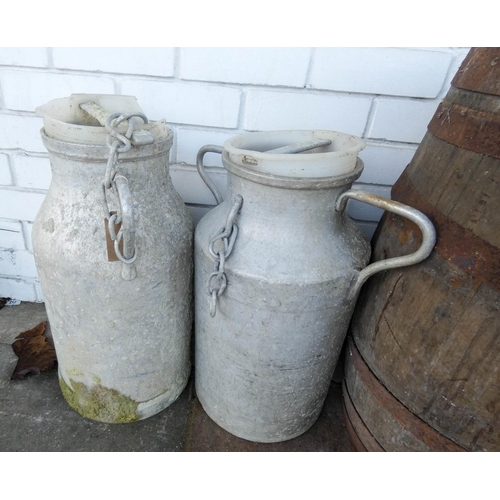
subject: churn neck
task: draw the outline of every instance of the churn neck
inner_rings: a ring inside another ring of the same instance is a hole
[[[278,219],[280,224],[302,224],[303,219],[310,221],[319,218],[325,218],[332,222],[336,220],[336,201],[340,194],[350,188],[352,184],[361,174],[363,167],[362,161],[358,159],[355,170],[348,175],[325,178],[295,178],[275,176],[253,171],[232,162],[223,153],[223,162],[228,171],[228,182],[225,200],[231,205],[238,194],[244,199],[242,211],[252,220],[275,224]]]
[[[334,188],[346,189],[350,187],[355,180],[359,178],[364,168],[363,161],[357,157],[355,167],[349,172],[335,176],[323,177],[297,177],[279,176],[257,171],[249,167],[245,167],[231,160],[227,151],[224,151],[222,155],[222,161],[230,177],[235,176],[250,182],[263,185],[268,187],[291,190],[306,190],[315,191],[336,189]]]

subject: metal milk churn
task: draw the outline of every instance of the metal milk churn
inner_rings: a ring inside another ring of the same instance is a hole
[[[217,200],[218,206],[204,216],[195,230],[195,365],[196,393],[205,411],[217,424],[238,437],[257,442],[278,442],[296,437],[310,428],[320,414],[346,333],[359,289],[369,276],[381,270],[417,263],[427,257],[434,246],[435,234],[432,224],[423,214],[405,205],[351,188],[352,183],[361,175],[363,164],[356,154],[366,146],[363,140],[351,135],[330,131],[277,131],[249,133],[231,138],[222,146],[205,146],[197,153],[198,170]],[[413,254],[370,264],[370,246],[346,212],[346,203],[350,198],[403,215],[417,224],[423,235],[422,246]],[[206,152],[222,153],[222,161],[228,173],[227,193],[224,200],[204,170],[203,157]]]
[[[43,142],[48,151],[52,169],[52,183],[34,223],[33,242],[35,258],[58,359],[60,387],[69,405],[87,418],[110,423],[132,422],[154,415],[172,403],[184,389],[190,372],[190,337],[192,329],[192,245],[193,221],[183,202],[172,186],[168,163],[173,134],[163,120],[149,122],[134,98],[129,96],[75,94],[68,98],[56,99],[37,109],[37,113],[44,118],[44,127],[41,131]]]

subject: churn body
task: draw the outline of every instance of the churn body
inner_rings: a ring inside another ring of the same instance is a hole
[[[179,396],[186,384],[190,371],[190,339],[192,324],[192,219],[179,195],[174,191],[169,175],[168,158],[173,133],[164,125],[158,124],[153,144],[137,146],[119,156],[118,174],[127,180],[131,196],[130,207],[134,223],[135,257],[133,272],[124,280],[126,264],[116,259],[109,261],[103,204],[103,180],[109,155],[109,147],[105,144],[78,144],[50,138],[42,128],[42,139],[49,153],[52,170],[52,183],[34,223],[33,242],[36,263],[58,359],[60,385],[67,402],[85,417],[106,422],[118,423],[143,419],[164,409]]]
[[[236,147],[231,139],[224,144],[222,160],[228,172],[226,199],[202,219],[195,232],[195,324],[196,394],[207,414],[222,427],[237,436],[257,442],[279,442],[296,437],[310,428],[320,414],[341,349],[354,306],[361,270],[369,263],[370,245],[339,203],[340,197],[361,174],[363,167],[356,154],[365,145],[361,139],[352,138],[353,143],[341,147],[342,152],[332,153],[337,141],[333,134],[332,145],[320,154],[280,155],[267,164],[265,154],[238,150],[247,148],[244,135]],[[227,223],[227,217],[240,195],[243,203],[235,220],[237,235],[230,240],[231,251],[224,264],[225,288],[219,296],[211,290],[220,262],[214,266],[214,240]],[[286,144],[288,139],[281,132],[273,144],[273,132],[260,135],[265,144],[257,145],[260,136],[248,134],[250,144],[261,151]],[[330,137],[328,132],[306,133],[307,139]],[[342,165],[342,154],[347,150],[351,156],[349,165]],[[291,133],[288,143],[297,139]]]

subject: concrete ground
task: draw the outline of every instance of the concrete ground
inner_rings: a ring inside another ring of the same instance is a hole
[[[275,451],[284,452],[306,451],[323,452],[354,451],[345,427],[342,404],[341,373],[335,376],[322,412],[316,424],[302,436],[282,443],[270,444],[253,443],[233,436],[219,427],[206,415],[196,397],[192,379],[177,401],[160,413],[143,421],[127,424],[106,424],[86,419],[70,408],[63,397],[58,384],[57,369],[53,369],[36,376],[31,375],[22,380],[10,380],[18,359],[10,346],[17,335],[47,320],[44,304],[23,303],[17,306],[7,306],[0,310],[0,452],[26,451],[30,452],[57,451],[154,451],[223,452]],[[51,334],[49,328],[46,336],[50,338]]]

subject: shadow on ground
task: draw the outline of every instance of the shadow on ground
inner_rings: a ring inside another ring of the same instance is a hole
[[[320,417],[313,427],[301,436],[282,443],[269,444],[255,443],[235,437],[216,425],[205,413],[194,393],[192,379],[177,401],[160,413],[142,421],[126,424],[107,424],[85,419],[69,407],[60,391],[56,369],[20,380],[9,380],[18,359],[12,351],[11,344],[16,335],[47,319],[43,304],[24,303],[18,306],[4,307],[0,312],[0,452],[25,451],[29,452],[72,451],[120,452],[135,451],[172,452],[177,451],[206,452],[327,452],[354,451],[346,430],[342,406],[342,392],[339,378],[335,377]]]

